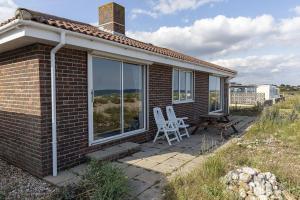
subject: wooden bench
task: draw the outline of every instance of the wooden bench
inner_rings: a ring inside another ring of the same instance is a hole
[[[234,133],[238,133],[238,131],[235,126],[236,125],[241,121],[239,120],[232,120],[234,121],[229,121],[219,122],[213,125],[220,130],[221,137],[224,138],[223,136],[224,132],[231,128],[234,130]]]

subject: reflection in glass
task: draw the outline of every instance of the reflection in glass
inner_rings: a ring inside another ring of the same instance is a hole
[[[177,70],[173,70],[173,99],[174,101],[178,101],[179,99],[179,71]]]
[[[143,67],[139,65],[130,64],[124,63],[123,68],[123,85],[124,91],[123,89],[124,105],[124,132],[132,131],[144,128],[144,88],[143,71]]]
[[[184,71],[180,71],[180,100],[186,100],[186,76]]]
[[[210,112],[221,110],[221,84],[220,77],[210,76],[209,79],[209,108]]]
[[[190,72],[186,72],[186,89],[187,93],[186,96],[187,94],[187,99],[189,100],[193,99],[193,92],[192,94],[193,82],[192,73]]]
[[[93,58],[93,90],[94,94],[93,105],[93,120],[94,136],[94,140],[119,134],[121,133],[121,62],[103,59]]]

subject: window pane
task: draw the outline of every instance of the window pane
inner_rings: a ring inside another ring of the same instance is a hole
[[[124,132],[132,131],[144,128],[144,78],[143,67],[139,65],[130,64],[124,63],[123,66],[123,86],[124,90],[123,94],[124,98]]]
[[[179,71],[177,70],[173,70],[173,100],[178,101],[179,99]]]
[[[186,100],[186,77],[185,72],[181,71],[180,72],[180,100]]]
[[[209,79],[209,110],[212,111],[220,110],[221,108],[221,84],[220,77],[210,76]]]
[[[187,92],[186,96],[187,94],[187,99],[191,100],[192,98],[193,100],[193,77],[191,72],[187,72],[186,75],[186,88]]]
[[[101,138],[113,136],[121,133],[121,69],[121,64],[120,62],[104,59],[93,58],[93,84],[94,96],[93,103],[93,115],[94,137],[94,141]]]

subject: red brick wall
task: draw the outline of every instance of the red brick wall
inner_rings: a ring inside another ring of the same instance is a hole
[[[40,52],[39,45],[33,45],[22,48],[12,51],[0,54],[0,157],[17,166],[29,171],[38,176],[42,176],[42,147],[41,143],[42,139],[42,122],[40,97],[39,58],[44,56]]]
[[[1,99],[0,106],[0,126],[1,132],[0,145],[0,156],[38,176],[43,176],[51,174],[52,166],[51,127],[51,87],[50,56],[51,46],[36,44],[0,55],[0,95]],[[56,54],[57,114],[58,158],[58,166],[59,170],[71,167],[85,161],[84,155],[89,152],[126,141],[143,142],[153,139],[156,128],[152,113],[153,107],[158,106],[165,110],[166,105],[172,105],[172,67],[153,64],[149,69],[149,86],[148,90],[149,96],[149,131],[142,134],[101,145],[88,146],[88,117],[87,82],[87,52],[78,50],[63,48]],[[208,73],[195,72],[195,103],[174,104],[175,111],[178,116],[189,116],[189,122],[196,120],[200,114],[205,114],[208,110]]]

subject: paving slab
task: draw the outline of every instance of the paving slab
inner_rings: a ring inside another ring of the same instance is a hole
[[[194,155],[192,155],[188,153],[180,153],[176,155],[173,157],[173,158],[185,161],[193,160],[193,159],[197,157]]]
[[[136,166],[146,169],[151,169],[160,163],[157,162],[152,160],[144,159],[143,159],[138,162],[134,163],[134,166]]]
[[[173,157],[174,158],[171,158],[161,163],[164,164],[169,165],[175,168],[179,168],[181,166],[185,163],[186,163],[186,161],[179,159],[177,159]]]
[[[118,160],[118,162],[129,164],[133,165],[134,164],[140,161],[141,161],[141,159],[133,157],[134,156],[129,156]]]
[[[163,198],[163,196],[160,190],[158,189],[152,188],[152,187],[148,189],[140,194],[137,198],[139,200],[162,200]]]
[[[73,182],[76,183],[78,180],[78,176],[73,173],[69,171],[62,171],[56,176],[50,176],[44,177],[44,181],[45,180],[48,182],[58,186],[64,186]]]
[[[85,175],[87,171],[88,165],[87,163],[83,163],[85,164],[81,164],[70,169],[69,169],[71,172],[76,174],[77,175],[81,176]]]
[[[92,159],[100,161],[110,161],[125,157],[139,151],[141,149],[140,144],[135,143],[131,142],[127,142],[113,146],[97,151],[88,154],[85,156],[89,159]]]
[[[162,173],[163,175],[167,175],[174,171],[175,169],[176,171],[176,167],[163,163],[162,163],[158,165],[153,168],[152,170],[156,172]]]
[[[142,174],[146,171],[145,169],[133,166],[130,166],[124,169],[124,171],[125,175],[130,179]]]
[[[135,177],[135,179],[137,179],[150,184],[151,185],[157,184],[157,183],[161,182],[162,177],[161,174],[153,172],[154,171],[145,171],[145,172]]]
[[[140,180],[134,179],[130,179],[128,183],[129,185],[129,189],[131,193],[132,196],[135,197],[136,197],[147,189],[151,187],[151,185],[147,183]]]
[[[173,156],[174,155],[167,156],[169,155],[166,155],[162,154],[164,155],[159,154],[157,155],[150,156],[146,159],[149,160],[156,162],[161,163],[166,160]]]

